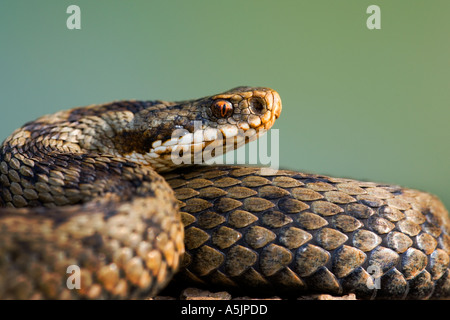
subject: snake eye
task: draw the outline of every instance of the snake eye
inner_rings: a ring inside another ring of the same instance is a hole
[[[249,106],[252,112],[257,115],[261,115],[265,113],[267,109],[266,110],[266,106],[264,102],[261,98],[251,98],[249,102]]]
[[[212,104],[211,109],[212,113],[218,118],[224,118],[228,117],[232,114],[233,110],[233,106],[231,102],[224,100],[219,100],[217,101],[216,101]]]

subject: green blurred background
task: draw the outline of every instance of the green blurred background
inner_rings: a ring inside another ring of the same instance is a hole
[[[38,1],[0,0],[0,140],[4,139],[13,129],[43,114],[72,107],[121,99],[157,99],[174,100],[202,97],[240,85],[269,86],[280,92],[283,102],[283,113],[275,125],[280,135],[280,167],[297,170],[398,184],[431,192],[438,195],[450,209],[450,32],[450,1],[375,0],[309,1],[182,1],[42,0]],[[68,30],[66,9],[71,3],[81,7],[81,30]],[[381,30],[368,30],[366,9],[371,3],[381,7]]]

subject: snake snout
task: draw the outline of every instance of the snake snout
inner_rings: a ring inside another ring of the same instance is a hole
[[[280,96],[274,89],[264,88],[263,93],[263,98],[265,101],[266,109],[264,113],[260,116],[261,120],[261,127],[265,130],[269,130],[273,125],[276,119],[281,115],[282,105]],[[261,93],[257,93],[256,96],[261,95]]]
[[[282,110],[282,105],[280,95],[275,91],[272,92],[273,98],[273,112],[275,116],[276,119],[278,119],[280,115]]]

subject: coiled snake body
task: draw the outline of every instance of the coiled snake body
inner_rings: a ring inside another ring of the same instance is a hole
[[[271,127],[281,111],[281,100],[275,91],[265,88],[238,87],[224,93],[196,100],[176,102],[154,101],[124,101],[73,109],[42,117],[15,131],[2,145],[0,155],[0,236],[0,298],[36,299],[105,298],[142,298],[154,295],[165,287],[174,274],[180,269],[176,279],[239,292],[267,292],[278,295],[311,292],[339,294],[354,292],[359,298],[442,298],[450,296],[450,224],[447,211],[434,195],[395,186],[280,170],[276,171],[250,167],[222,166],[190,166],[177,168],[173,155],[182,155],[184,160],[195,160],[207,151],[212,157],[227,151],[219,137],[233,140],[233,148],[256,138]],[[79,284],[71,287],[72,270],[78,270]]]

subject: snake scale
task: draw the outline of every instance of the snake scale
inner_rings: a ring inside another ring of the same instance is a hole
[[[438,198],[427,193],[396,186],[289,171],[237,166],[179,166],[172,159],[174,153],[193,160],[209,148],[213,157],[228,151],[218,137],[234,139],[233,148],[255,139],[271,127],[281,111],[281,99],[276,91],[266,88],[239,87],[222,93],[199,99],[175,102],[157,101],[121,101],[72,109],[45,116],[24,125],[5,140],[0,150],[0,299],[69,299],[144,298],[155,295],[175,276],[174,284],[191,283],[243,293],[294,295],[317,292],[339,295],[353,292],[361,299],[438,299],[450,296],[450,224],[448,213]],[[79,267],[79,287],[69,287],[69,266]]]

